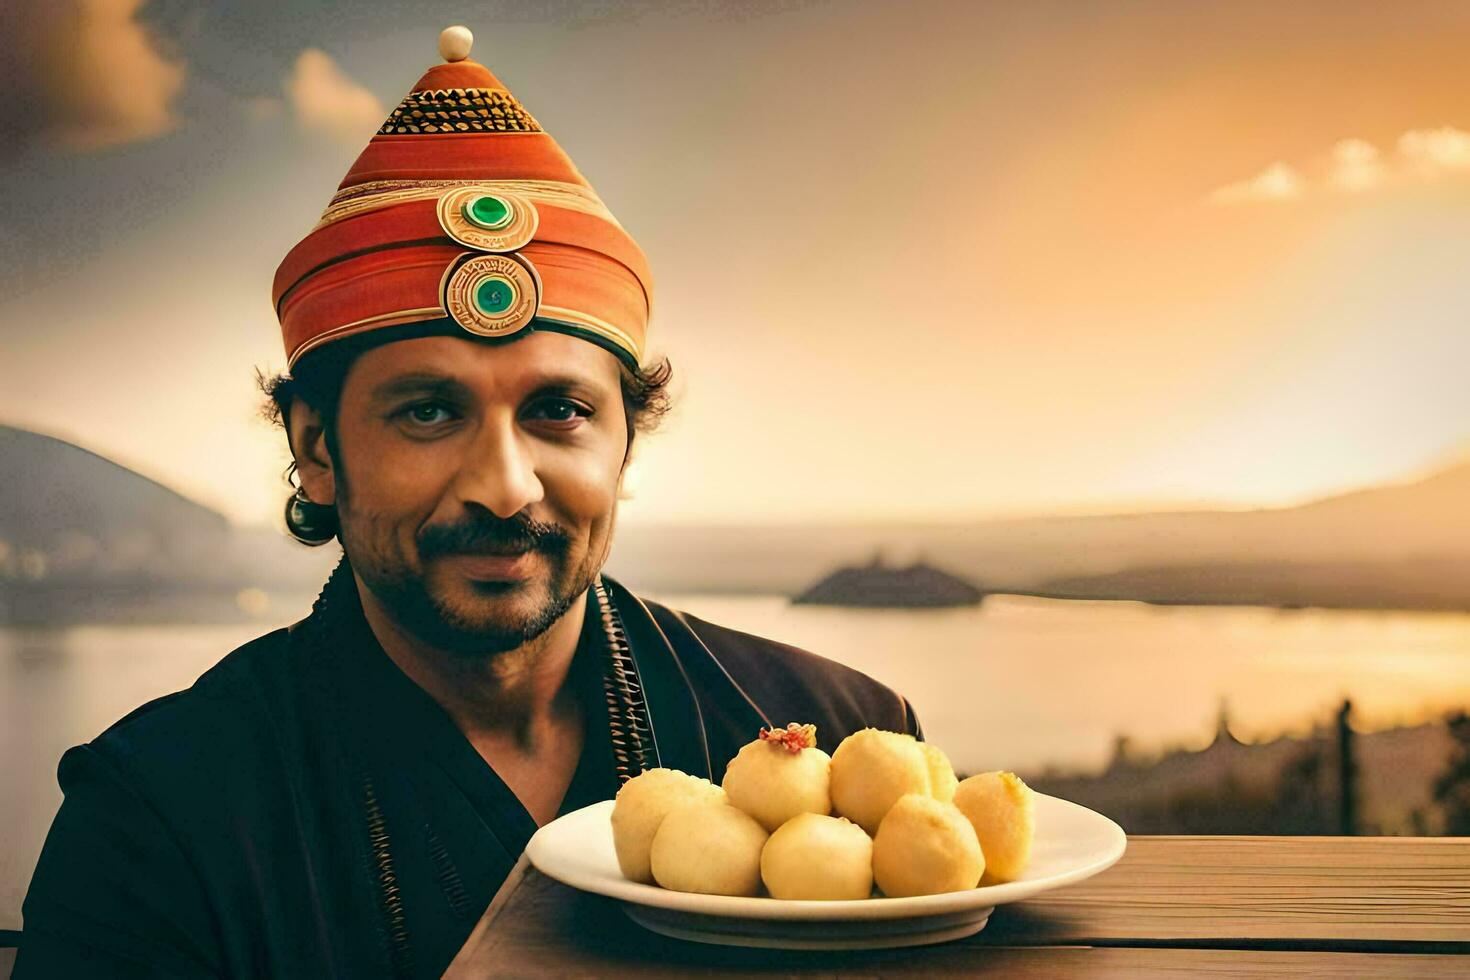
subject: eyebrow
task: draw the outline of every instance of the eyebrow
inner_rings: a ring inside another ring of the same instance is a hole
[[[563,394],[581,393],[590,396],[605,394],[604,389],[599,385],[583,377],[567,374],[549,374],[539,378],[533,389],[538,392],[545,392]]]
[[[433,374],[412,374],[398,377],[385,382],[374,388],[370,397],[373,402],[378,403],[391,402],[407,396],[422,394],[434,394],[443,396],[465,398],[469,393],[468,389],[458,380],[443,375]]]

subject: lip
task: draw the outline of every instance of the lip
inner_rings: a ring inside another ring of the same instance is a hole
[[[450,561],[463,574],[470,578],[483,581],[518,581],[529,577],[536,553],[534,549],[516,555],[506,556],[479,554],[464,554],[448,556],[446,560]]]

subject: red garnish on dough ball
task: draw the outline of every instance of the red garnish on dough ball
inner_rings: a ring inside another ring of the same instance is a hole
[[[805,748],[816,748],[815,724],[800,725],[794,722],[788,724],[785,729],[774,729],[762,728],[759,733],[759,740],[775,742],[783,746],[793,755]]]

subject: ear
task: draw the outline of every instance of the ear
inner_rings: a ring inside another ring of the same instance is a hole
[[[290,409],[288,439],[301,485],[312,502],[329,505],[336,504],[337,480],[331,457],[326,445],[325,429],[321,415],[307,402],[297,396]]]

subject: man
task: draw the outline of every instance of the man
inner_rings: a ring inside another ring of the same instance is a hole
[[[439,976],[456,954],[538,825],[614,794],[623,781],[650,767],[667,766],[719,781],[727,761],[763,727],[812,722],[825,751],[864,725],[921,733],[907,700],[862,674],[789,646],[717,626],[639,598],[600,572],[611,545],[616,508],[633,439],[664,408],[668,367],[642,368],[650,279],[643,255],[556,144],[486,68],[468,59],[468,31],[453,27],[440,38],[446,62],[429,69],[356,162],[320,222],[280,265],[274,288],[291,374],[267,385],[289,439],[301,488],[287,504],[287,527],[309,544],[339,539],[345,554],[307,619],[238,648],[186,690],[146,704],[61,760],[64,798],[27,896],[16,976]]]

